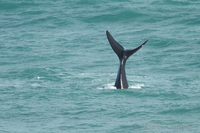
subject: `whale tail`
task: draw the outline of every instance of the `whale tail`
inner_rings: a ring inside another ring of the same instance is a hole
[[[138,51],[141,47],[146,44],[148,40],[146,41],[142,44],[134,49],[128,49],[126,50],[116,41],[115,40],[112,36],[108,31],[106,31],[107,37],[110,44],[112,48],[119,58],[120,62],[120,64],[116,80],[115,85],[116,88],[119,89],[123,89],[128,88],[128,84],[126,76],[125,67],[126,60],[133,54]]]
[[[112,48],[117,55],[120,59],[124,56],[126,56],[126,60],[127,59],[133,54],[136,52],[144,45],[149,41],[147,40],[139,46],[133,49],[129,49],[125,50],[112,36],[107,30],[106,33],[106,34],[109,42]]]

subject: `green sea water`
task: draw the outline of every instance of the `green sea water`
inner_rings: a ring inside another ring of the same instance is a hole
[[[41,1],[37,0],[0,0],[0,133],[7,133],[95,133],[131,133],[135,132],[140,133],[146,132],[150,133],[171,132],[187,132],[200,133],[200,77],[199,73],[200,69],[200,0],[150,0],[146,1],[136,0],[67,0],[53,1],[45,0]],[[115,89],[114,84],[119,65],[118,58],[110,46],[106,36],[107,29],[119,43],[125,48],[135,48],[148,39],[148,43],[136,53],[129,58],[126,65],[127,78],[130,88],[122,90]]]

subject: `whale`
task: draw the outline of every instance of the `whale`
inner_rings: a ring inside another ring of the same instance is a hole
[[[126,62],[129,57],[140,49],[144,45],[149,41],[147,40],[143,43],[137,47],[133,49],[124,49],[113,37],[109,32],[110,31],[106,31],[107,38],[110,44],[110,45],[115,53],[116,53],[119,58],[119,62],[120,62],[117,76],[114,86],[118,89],[128,89],[129,86],[128,83],[126,76],[125,66]]]

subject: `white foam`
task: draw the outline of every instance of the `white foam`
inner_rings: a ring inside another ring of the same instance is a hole
[[[37,76],[36,79],[39,80],[44,78],[45,77],[41,77]]]
[[[116,86],[115,88],[114,83],[110,83],[112,84],[107,84],[101,87],[97,88],[98,89],[116,89]]]
[[[135,84],[137,85],[132,85],[128,87],[131,89],[140,89],[145,86],[143,85],[145,84]]]
[[[109,83],[111,84],[107,84],[101,87],[97,88],[98,89],[117,89],[114,85],[114,83]],[[142,89],[143,86],[144,88],[144,84],[138,84],[134,85],[131,85],[130,84],[129,89]]]

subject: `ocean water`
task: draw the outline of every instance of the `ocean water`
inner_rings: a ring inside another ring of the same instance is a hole
[[[37,0],[0,0],[0,133],[85,133],[92,132],[102,133],[161,132],[187,132],[200,133],[200,127],[200,53],[200,0],[150,0],[146,1],[136,0],[69,0],[51,1],[45,0],[41,1]],[[126,48],[135,48],[148,39],[148,43],[136,53],[129,58],[126,65],[127,78],[130,86],[129,89],[115,89],[114,84],[119,65],[118,58],[111,48],[106,36],[107,29],[121,45]]]

